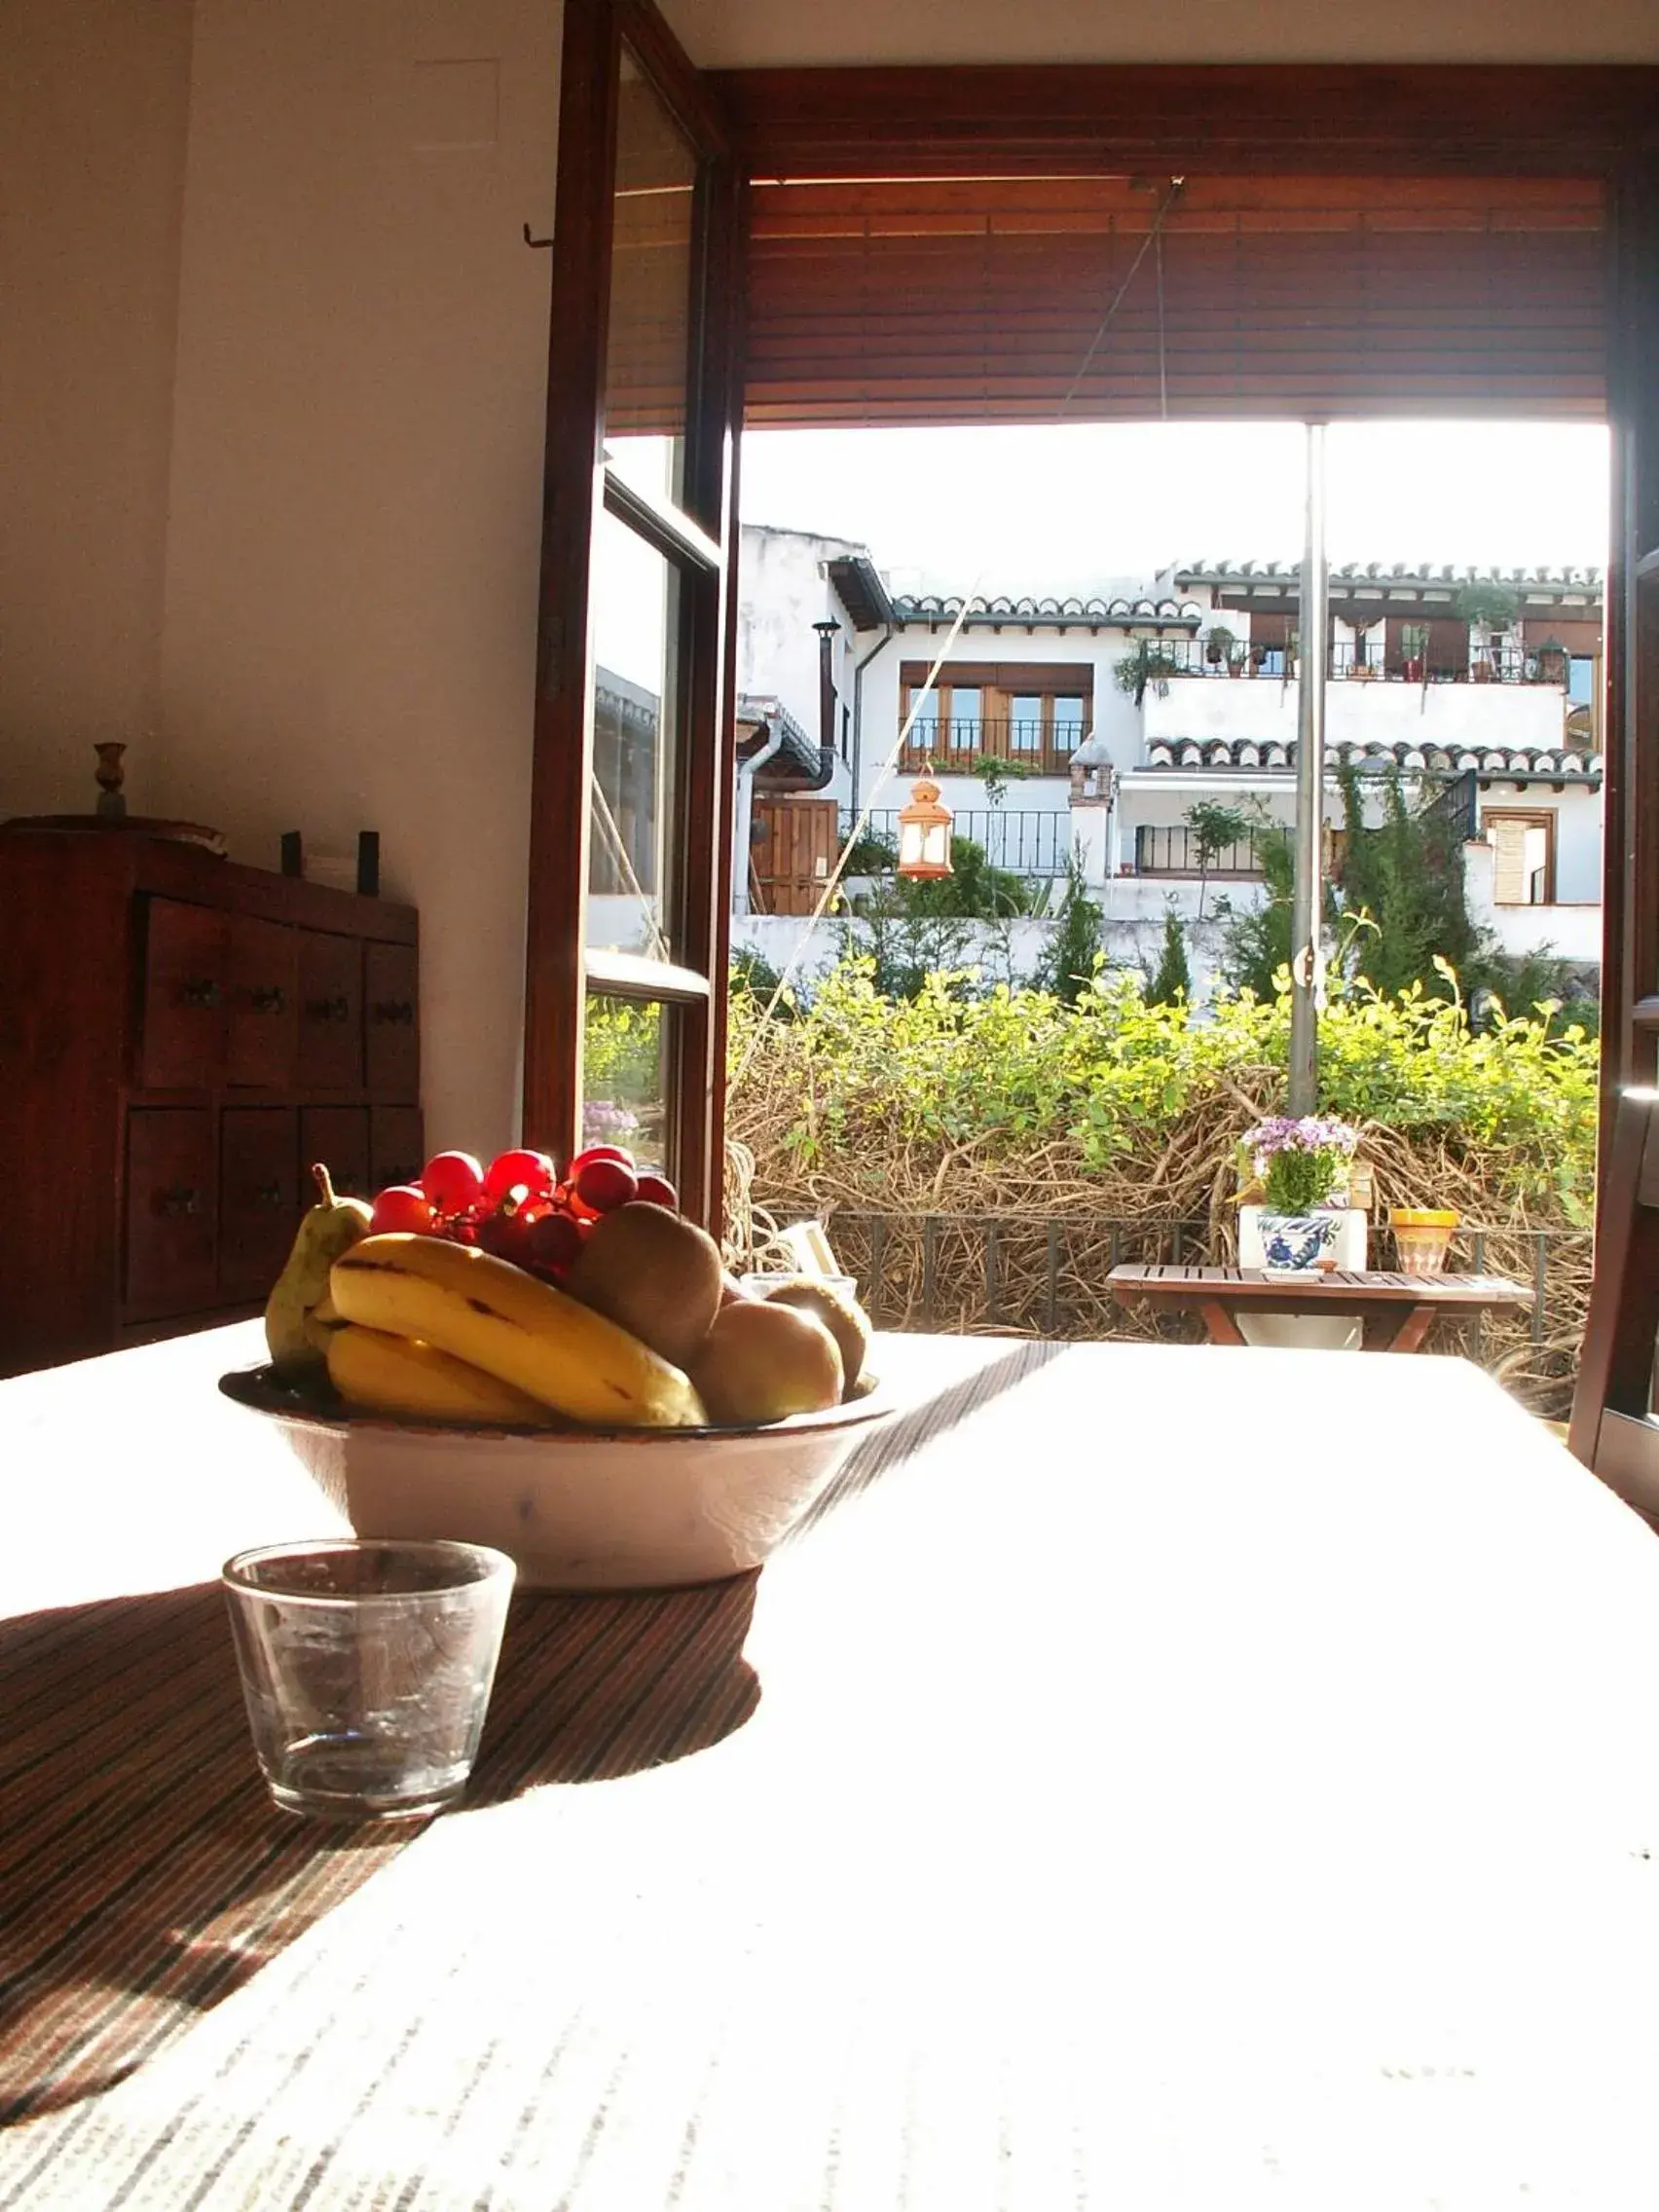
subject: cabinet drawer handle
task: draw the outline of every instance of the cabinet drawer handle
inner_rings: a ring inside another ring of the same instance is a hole
[[[255,986],[250,993],[250,1002],[255,1013],[279,1014],[285,1011],[285,994],[281,986]]]
[[[169,1216],[193,1216],[201,1211],[202,1194],[197,1188],[179,1185],[158,1193],[156,1197],[157,1211]]]
[[[265,1210],[274,1210],[281,1208],[284,1202],[284,1191],[280,1180],[271,1180],[256,1186],[252,1194],[254,1205]]]
[[[414,1024],[416,1009],[412,1001],[406,999],[377,1002],[373,1008],[373,1016],[378,1021],[395,1024]]]
[[[350,1003],[343,994],[327,998],[313,999],[307,1004],[307,1014],[312,1019],[322,1022],[346,1021],[350,1016]]]
[[[211,1009],[220,1006],[222,997],[221,988],[217,981],[209,978],[187,979],[182,985],[180,995],[184,1004],[196,1008]]]

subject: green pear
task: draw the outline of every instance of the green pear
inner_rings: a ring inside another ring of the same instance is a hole
[[[265,1314],[266,1335],[273,1364],[280,1380],[296,1386],[320,1380],[326,1376],[326,1348],[330,1329],[339,1324],[327,1303],[330,1272],[335,1261],[368,1233],[372,1209],[362,1199],[335,1195],[327,1166],[313,1166],[320,1200],[303,1218],[286,1264],[269,1298]]]

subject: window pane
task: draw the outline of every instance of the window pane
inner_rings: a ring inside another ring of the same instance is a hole
[[[625,47],[622,52],[614,197],[613,249],[606,376],[605,439],[608,459],[618,474],[642,489],[678,501],[682,498],[696,156]]]
[[[977,688],[952,687],[950,698],[950,742],[953,749],[959,750],[975,746],[978,742],[981,708],[981,693]]]
[[[678,678],[681,578],[674,567],[609,512],[603,512],[596,529],[592,578],[595,648],[593,677],[594,749],[586,927],[589,946],[671,960],[673,947]]]
[[[1085,701],[1081,698],[1059,697],[1052,702],[1052,713],[1056,741],[1062,736],[1082,732],[1085,720]]]
[[[669,1173],[668,1105],[673,1010],[657,1003],[591,992],[587,997],[584,1029],[582,1144],[612,1143],[631,1151],[640,1163]]]
[[[1042,746],[1042,720],[1043,699],[1036,695],[1021,695],[1011,698],[1010,713],[1009,750],[1012,756],[1040,754]]]

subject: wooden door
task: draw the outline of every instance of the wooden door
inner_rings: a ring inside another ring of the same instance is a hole
[[[422,1112],[418,1106],[373,1106],[370,1113],[370,1170],[373,1193],[391,1185],[418,1182],[424,1161]]]
[[[284,1267],[300,1217],[313,1196],[308,1170],[302,1192],[298,1155],[298,1117],[289,1107],[238,1107],[223,1112],[220,1130],[219,1291],[225,1300],[263,1301]]]
[[[419,1094],[418,963],[415,947],[371,941],[364,950],[365,1068],[367,1088],[377,1095],[393,1100],[414,1100]]]
[[[276,1089],[289,1088],[294,1080],[299,1030],[299,934],[288,926],[239,914],[229,917],[227,1078],[232,1085]]]
[[[1620,1087],[1652,1085],[1659,1070],[1659,379],[1653,371],[1659,356],[1659,156],[1650,152],[1630,164],[1619,182],[1616,229],[1612,557],[1608,576],[1604,804],[1603,1021],[1603,1150],[1610,1143],[1614,1104]]]
[[[301,1113],[299,1175],[308,1199],[311,1194],[311,1168],[313,1163],[326,1164],[338,1195],[372,1198],[370,1156],[369,1108],[325,1106],[304,1108]]]
[[[786,796],[774,799],[755,798],[752,816],[758,834],[754,843],[754,884],[759,912],[789,915],[809,915],[815,908],[833,868],[838,848],[839,810],[835,801]]]
[[[203,1089],[222,1081],[226,1062],[228,1008],[228,917],[218,910],[166,899],[147,901],[143,954],[143,1004],[139,1065],[139,1082],[150,1089]]]
[[[139,1108],[129,1114],[126,1190],[126,1287],[128,1307],[140,1315],[182,1313],[211,1307],[216,1295],[216,1213],[217,1172],[214,1115],[206,1108]]]
[[[639,1130],[657,1132],[686,1213],[718,1227],[723,1149],[725,976],[730,905],[737,439],[740,400],[735,339],[742,187],[718,104],[648,0],[566,0],[549,345],[539,645],[532,779],[523,1107],[524,1140],[568,1157],[603,1101],[584,1097],[584,1048],[642,1018],[655,1044],[625,1103]]]
[[[357,1089],[364,1080],[363,947],[359,940],[309,930],[302,935],[299,959],[298,1082],[305,1090]]]

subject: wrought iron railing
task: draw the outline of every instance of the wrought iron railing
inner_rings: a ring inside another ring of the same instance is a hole
[[[939,774],[971,772],[981,760],[1003,760],[1032,773],[1060,774],[1067,772],[1071,755],[1092,724],[1087,705],[1083,721],[1069,725],[1045,725],[1041,719],[954,717],[913,725],[900,763],[908,774],[930,760]]]
[[[1151,876],[1256,879],[1262,875],[1262,866],[1254,835],[1248,835],[1211,855],[1201,867],[1200,864],[1198,832],[1190,827],[1139,825],[1135,829],[1134,868],[1136,875]]]
[[[1567,676],[1565,656],[1505,642],[1483,654],[1473,646],[1462,660],[1432,656],[1409,656],[1398,643],[1372,639],[1362,647],[1349,643],[1333,645],[1329,665],[1331,680],[1442,684],[1491,682],[1511,684],[1551,685],[1565,690]],[[1286,648],[1279,645],[1257,648],[1235,643],[1229,659],[1211,659],[1205,640],[1170,640],[1157,649],[1164,668],[1153,670],[1155,682],[1161,674],[1183,678],[1283,680]]]
[[[979,844],[990,866],[1028,877],[1056,877],[1064,874],[1071,850],[1072,825],[1069,812],[1058,810],[1029,810],[1009,806],[998,808],[955,810],[952,833]],[[870,813],[866,830],[896,851],[898,836],[897,810],[877,810]],[[858,817],[850,812],[843,814],[841,834],[844,841],[851,833]]]

